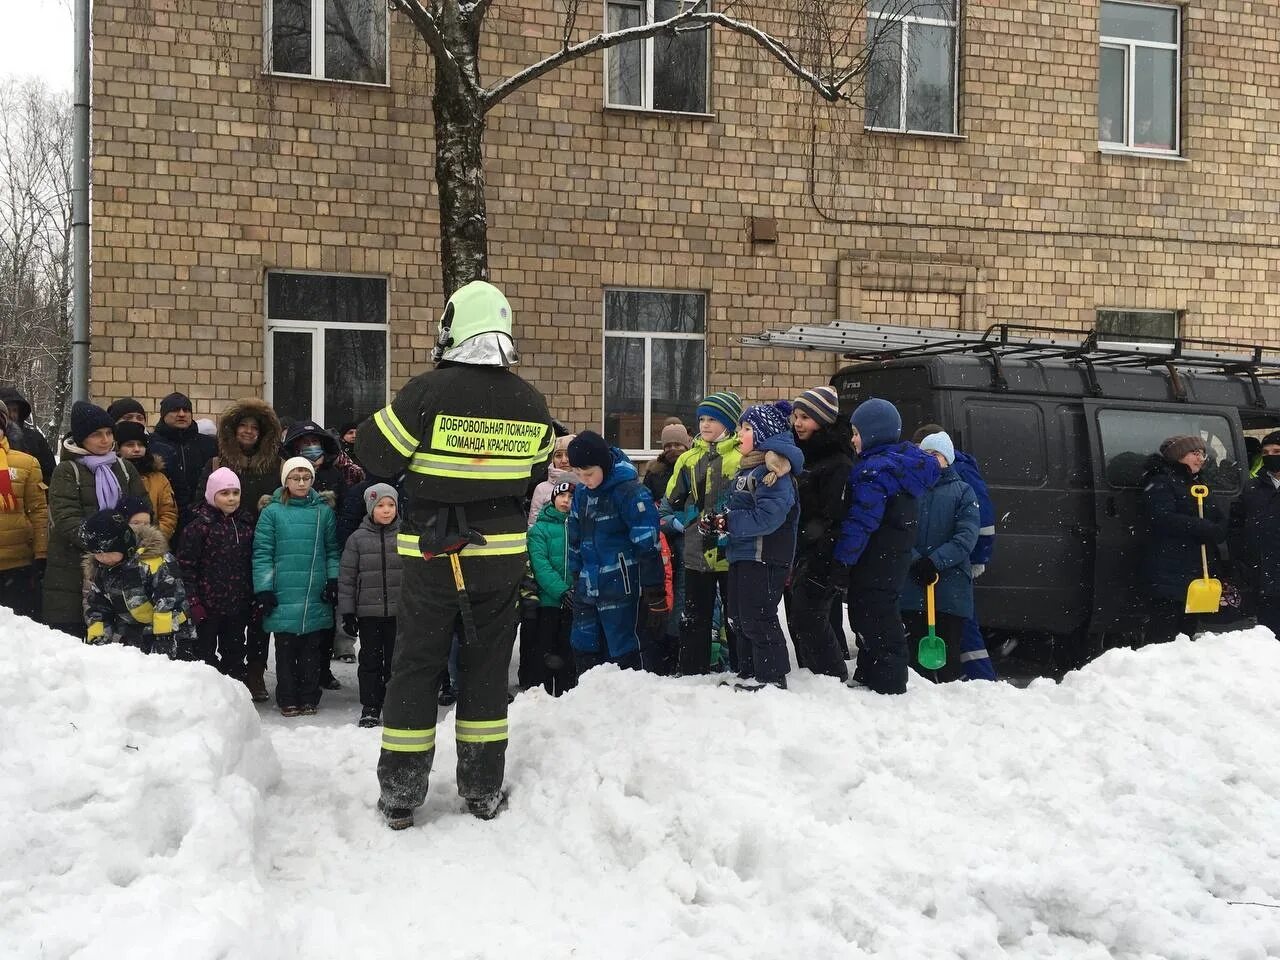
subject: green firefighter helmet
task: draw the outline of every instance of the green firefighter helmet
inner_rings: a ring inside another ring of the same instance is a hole
[[[486,281],[477,280],[462,286],[449,299],[440,323],[434,355],[436,362],[442,361],[507,367],[519,362],[512,334],[512,312],[509,302],[499,289]]]

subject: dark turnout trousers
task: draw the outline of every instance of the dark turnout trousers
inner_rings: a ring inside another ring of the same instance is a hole
[[[446,669],[459,611],[458,596],[447,556],[427,561],[405,555],[392,673],[383,709],[382,748],[377,769],[382,801],[387,808],[415,808],[424,802],[434,755],[439,675]],[[475,642],[463,636],[458,657],[458,702],[456,710],[457,778],[459,793],[466,799],[481,799],[499,792],[503,782],[507,741],[507,678],[514,643],[519,584],[525,569],[525,553],[473,557],[464,554],[461,561],[476,626]]]

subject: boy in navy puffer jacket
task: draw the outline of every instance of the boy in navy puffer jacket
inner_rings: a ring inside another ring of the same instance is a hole
[[[250,618],[252,602],[252,555],[255,520],[254,513],[241,503],[241,483],[236,474],[228,468],[219,468],[211,473],[206,483],[204,500],[194,508],[182,538],[178,559],[190,610],[196,622],[198,656],[233,679],[245,682],[247,673],[245,635]]]
[[[870,398],[850,415],[856,457],[850,476],[850,509],[841,526],[833,556],[842,569],[832,569],[832,585],[847,583],[849,622],[860,640],[851,686],[862,686],[883,694],[905,693],[908,670],[907,638],[899,612],[901,588],[911,563],[911,550],[915,543],[919,510],[917,499],[938,481],[941,472],[936,460],[913,445],[900,442],[902,420],[895,406],[884,399]]]
[[[647,625],[664,625],[669,611],[658,534],[658,514],[651,496],[638,479],[636,469],[621,450],[610,447],[601,435],[585,430],[568,445],[569,461],[582,481],[575,491],[567,524],[570,580],[573,584],[574,616],[571,639],[579,674],[606,661],[637,670],[641,665],[636,616],[643,601]]]
[[[722,526],[729,536],[726,554],[729,564],[728,617],[738,639],[739,690],[758,691],[767,685],[785,689],[790,665],[785,639],[778,618],[778,609],[795,551],[799,514],[794,476],[804,468],[804,458],[791,433],[789,420],[791,405],[784,401],[777,404],[751,406],[743,414],[738,427],[742,456],[739,470],[732,483]],[[708,522],[720,526],[717,517]]]

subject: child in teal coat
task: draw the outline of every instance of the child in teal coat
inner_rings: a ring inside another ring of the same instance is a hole
[[[536,625],[537,647],[531,654],[540,656],[546,668],[544,685],[550,694],[557,696],[576,685],[577,678],[569,638],[573,615],[573,594],[568,572],[568,550],[566,527],[575,484],[565,479],[554,486],[551,499],[542,509],[529,532],[528,545],[530,562],[538,588],[539,602]]]
[[[318,707],[325,640],[333,625],[340,562],[332,495],[317,494],[313,488],[316,468],[302,456],[287,459],[281,470],[282,485],[259,512],[253,547],[253,580],[256,604],[263,616],[263,629],[275,634],[277,687],[276,698],[283,717],[315,714]]]

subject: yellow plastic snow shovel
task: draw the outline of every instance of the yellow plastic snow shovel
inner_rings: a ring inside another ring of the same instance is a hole
[[[941,669],[946,663],[946,651],[945,640],[936,635],[936,616],[934,588],[939,579],[937,574],[925,588],[928,633],[918,641],[917,661],[924,669],[934,671]]]
[[[1185,608],[1186,614],[1210,614],[1219,612],[1222,594],[1222,582],[1209,576],[1206,546],[1202,543],[1200,548],[1203,578],[1193,580],[1188,584]],[[1204,518],[1204,501],[1210,493],[1209,488],[1201,483],[1190,487],[1190,493],[1197,501],[1199,517]]]

